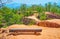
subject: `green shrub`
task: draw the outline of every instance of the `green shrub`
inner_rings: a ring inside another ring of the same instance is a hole
[[[40,16],[40,20],[46,20],[46,14],[45,13],[41,13]]]
[[[35,21],[33,20],[31,20],[28,25],[34,25],[35,23]]]

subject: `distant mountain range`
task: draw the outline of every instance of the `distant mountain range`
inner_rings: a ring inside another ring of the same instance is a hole
[[[21,4],[17,3],[13,3],[9,4],[5,4],[5,6],[12,8],[16,8],[21,6]]]
[[[12,8],[18,8],[23,4],[17,3],[12,3],[10,4],[5,4],[5,6]],[[26,4],[27,6],[31,6],[33,4]]]
[[[18,8],[23,4],[17,3],[11,3],[9,4],[5,4],[5,6],[12,8]],[[30,6],[34,4],[32,4],[27,4],[27,6]],[[58,2],[57,4],[60,6],[60,4]],[[43,3],[42,5],[44,5]]]

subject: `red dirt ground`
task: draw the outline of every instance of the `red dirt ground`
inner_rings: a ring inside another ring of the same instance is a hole
[[[12,25],[8,27],[6,29],[11,29],[11,28],[41,28],[42,29],[42,32],[40,32],[40,35],[33,35],[32,33],[31,34],[30,33],[27,33],[27,34],[20,34],[20,35],[15,35],[13,36],[13,35],[9,35],[9,36],[7,36],[7,39],[60,39],[60,28],[51,28],[51,27],[47,27],[47,26],[46,27],[43,27],[43,26],[37,26],[37,25],[18,25],[19,24]],[[59,22],[60,20],[59,19],[57,20],[57,19],[53,19],[53,20],[51,20],[50,22],[56,22],[56,23],[60,23],[60,22]],[[50,21],[48,20],[48,21]],[[53,20],[55,20],[53,21]],[[59,21],[58,21],[59,20]]]
[[[55,28],[60,28],[60,19],[53,19],[49,20],[45,20],[37,23],[38,26],[48,27]]]
[[[42,27],[34,25],[13,25],[9,27],[9,29],[12,28],[41,28],[42,30],[43,31],[39,33],[41,33],[41,35],[37,35],[29,34],[24,34],[13,36],[11,35],[6,38],[11,39],[60,39],[60,28],[54,28]]]

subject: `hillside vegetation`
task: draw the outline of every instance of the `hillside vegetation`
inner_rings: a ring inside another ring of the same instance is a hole
[[[32,15],[33,14],[35,13],[32,11],[37,11],[39,15],[39,19],[42,20],[46,20],[46,14],[43,12],[50,12],[60,15],[60,6],[59,6],[55,3],[51,4],[50,2],[44,5],[44,6],[40,4],[41,5],[36,5],[28,6],[25,4],[21,5],[20,8],[11,9],[11,8],[4,6],[1,8],[0,9],[0,27],[5,27],[9,25],[16,24],[23,24],[22,21],[23,17]],[[34,21],[30,22],[33,24],[32,22]]]

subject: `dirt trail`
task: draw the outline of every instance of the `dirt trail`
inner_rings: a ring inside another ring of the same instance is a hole
[[[23,34],[14,36],[10,35],[11,36],[7,36],[7,39],[60,39],[60,28],[54,28],[42,27],[34,25],[13,25],[9,27],[9,29],[12,28],[42,28],[42,30],[41,35],[36,35],[30,34],[32,35],[27,34]]]
[[[6,28],[6,29],[17,28],[41,28],[42,30],[43,31],[39,33],[42,33],[39,35],[27,34],[29,33],[25,34],[15,35],[16,36],[11,35],[7,36],[7,39],[60,39],[60,27],[58,28],[53,28],[54,23],[53,25],[52,23],[52,27],[45,26],[47,27],[42,26],[32,25],[20,25],[14,24],[16,25],[12,25]],[[60,24],[60,19],[55,19],[51,20],[45,20],[47,21],[53,23],[51,22],[55,23]],[[1,33],[0,35],[1,37]],[[43,23],[43,25],[44,25],[44,24]]]

